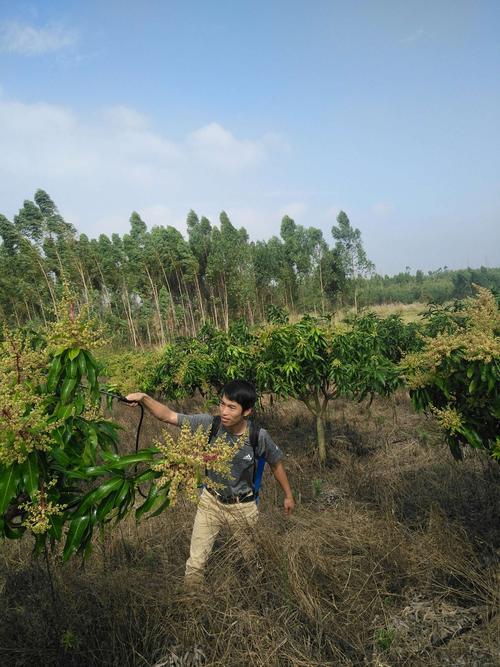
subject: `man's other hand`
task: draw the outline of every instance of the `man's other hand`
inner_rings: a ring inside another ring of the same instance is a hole
[[[285,497],[284,502],[284,509],[286,514],[289,515],[292,513],[295,507],[295,503],[293,497]]]

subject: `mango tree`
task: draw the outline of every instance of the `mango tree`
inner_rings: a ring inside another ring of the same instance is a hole
[[[427,336],[423,340],[422,350],[406,355],[400,365],[409,386],[413,403],[416,409],[434,415],[444,432],[453,456],[458,459],[462,458],[463,445],[486,450],[492,458],[500,461],[500,438],[498,434],[498,421],[500,417],[500,396],[498,390],[498,379],[500,372],[500,319],[498,305],[493,295],[487,289],[477,287],[477,297],[457,302],[451,307],[433,307],[428,314]]]
[[[390,327],[371,315],[348,324],[332,326],[321,320],[305,317],[297,323],[271,324],[261,329],[250,330],[241,324],[234,324],[227,334],[207,325],[197,339],[183,339],[165,349],[163,358],[152,378],[150,389],[158,390],[169,400],[192,394],[197,388],[205,395],[218,394],[226,381],[238,377],[255,382],[259,394],[274,394],[283,398],[293,397],[301,400],[316,419],[319,458],[322,463],[326,460],[326,446],[325,425],[328,406],[331,400],[341,396],[361,400],[368,394],[388,394],[399,384],[398,371],[395,361],[399,360],[402,346],[407,345],[405,327],[399,320],[391,321]]]
[[[215,398],[228,380],[239,377],[255,382],[255,337],[243,321],[236,321],[230,325],[228,332],[222,331],[208,323],[204,325],[196,338],[179,337],[175,343],[164,346],[159,362],[149,375],[144,386],[144,391],[160,393],[169,400],[176,400],[194,395],[197,390],[206,398]]]
[[[121,455],[118,450],[118,426],[102,415],[99,376],[100,368],[91,351],[99,342],[101,334],[96,324],[88,319],[84,311],[76,314],[73,304],[67,302],[60,306],[61,318],[42,334],[31,334],[26,332],[6,333],[0,347],[0,537],[20,538],[27,530],[34,535],[36,552],[64,539],[63,559],[67,559],[76,552],[89,553],[95,528],[122,519],[134,508],[137,520],[147,513],[151,517],[168,507],[180,487],[191,492],[205,467],[224,466],[228,456],[224,448],[208,451],[205,434],[185,434],[168,448],[161,443],[131,454]],[[140,504],[136,506],[139,488],[146,489]]]
[[[309,317],[304,317],[298,323],[267,327],[258,334],[258,342],[255,355],[257,372],[257,384],[261,391],[272,392],[282,397],[293,397],[299,399],[315,417],[316,421],[318,451],[320,462],[324,463],[326,459],[326,445],[325,426],[329,403],[340,396],[360,400],[369,394],[389,394],[399,385],[399,379],[396,365],[384,353],[384,341],[377,331],[377,318],[357,321],[350,325],[327,326]]]

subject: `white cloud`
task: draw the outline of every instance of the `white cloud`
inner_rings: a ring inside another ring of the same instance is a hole
[[[0,27],[0,50],[6,52],[15,53],[29,56],[58,51],[73,45],[77,40],[76,32],[66,29],[60,25],[54,25],[40,28],[29,25],[16,22],[5,22]]]
[[[123,233],[127,229],[130,212],[137,209],[150,226],[157,224],[178,226],[192,206],[202,215],[228,208],[237,201],[239,207],[252,206],[263,171],[263,166],[274,156],[280,156],[278,147],[265,135],[255,140],[238,137],[220,124],[212,123],[187,134],[183,139],[175,142],[153,127],[148,117],[129,107],[115,106],[85,118],[70,108],[46,103],[29,104],[9,99],[4,95],[0,100],[0,144],[3,150],[0,165],[0,199],[3,213],[12,217],[26,198],[32,197],[37,188],[43,188],[53,197],[63,214],[89,236],[115,232]],[[261,212],[233,222],[239,226],[251,218],[257,227],[258,219],[270,222],[271,207],[264,207]],[[289,215],[300,215],[304,208],[299,202],[292,202],[286,209]],[[272,207],[275,223],[279,228],[278,204]]]
[[[263,141],[237,140],[231,132],[225,129],[215,121],[205,126],[191,133],[188,137],[187,143],[196,159],[213,166],[232,169],[239,169],[259,163],[265,157],[266,149]]]
[[[149,124],[149,120],[146,115],[142,114],[134,109],[121,105],[110,107],[105,111],[105,115],[113,125],[135,130],[143,130],[148,128]]]

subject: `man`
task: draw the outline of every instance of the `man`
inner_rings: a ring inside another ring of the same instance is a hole
[[[224,386],[219,406],[220,416],[220,426],[214,437],[226,437],[229,443],[235,446],[235,453],[231,463],[231,477],[225,478],[208,470],[208,477],[216,484],[215,488],[207,487],[202,492],[193,528],[189,558],[186,564],[185,578],[188,584],[199,583],[203,578],[204,566],[210,554],[216,537],[222,526],[227,525],[236,536],[244,557],[249,555],[252,549],[250,533],[259,516],[253,487],[256,464],[253,447],[250,442],[248,420],[252,413],[256,402],[256,392],[252,384],[243,380],[232,380]],[[210,433],[214,417],[208,414],[187,415],[176,412],[143,393],[137,392],[128,395],[126,400],[144,405],[156,418],[178,427],[187,422],[193,432],[200,426]],[[284,508],[287,515],[294,510],[294,501],[289,482],[282,461],[283,453],[275,444],[265,429],[260,428],[256,452],[258,458],[262,456],[270,466],[284,493]]]

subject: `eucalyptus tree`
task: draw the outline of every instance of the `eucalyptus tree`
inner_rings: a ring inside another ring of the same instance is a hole
[[[207,266],[211,248],[211,243],[212,227],[210,221],[203,215],[200,220],[195,212],[192,210],[188,213],[187,220],[187,228],[189,244],[192,252],[198,263],[198,268],[196,278],[203,324],[205,322],[207,309],[206,306],[209,296],[209,288],[207,282]]]
[[[238,231],[232,224],[224,210],[220,215],[220,228],[212,227],[211,246],[207,264],[207,275],[213,306],[214,321],[228,331],[231,317],[240,317],[249,306],[249,299],[254,297],[253,269],[247,232],[242,228]]]
[[[358,311],[358,298],[359,282],[360,278],[365,277],[373,273],[375,266],[367,257],[362,243],[360,230],[351,226],[348,216],[344,211],[340,211],[337,217],[337,225],[332,227],[332,235],[336,243],[335,248],[342,262],[346,278],[350,283],[352,287],[355,310]]]
[[[328,250],[328,246],[324,238],[321,230],[313,227],[306,228],[307,245],[310,258],[310,269],[309,282],[312,288],[308,289],[308,294],[304,295],[304,304],[305,308],[312,306],[309,295],[318,295],[322,314],[325,314],[326,308],[326,287],[325,264],[325,257]]]
[[[33,239],[39,239],[37,232],[36,214],[29,220],[23,218],[24,228],[20,222],[20,216],[15,216],[15,223],[10,222],[5,216],[0,216],[0,235],[2,239],[2,270],[6,287],[5,294],[9,293],[11,302],[10,309],[18,324],[31,319],[37,319],[35,312],[44,320],[47,307],[56,306],[54,280],[50,275],[45,259],[38,245]]]
[[[178,319],[180,315],[184,325],[184,332],[195,334],[197,322],[196,320],[197,304],[201,314],[202,306],[198,306],[201,296],[197,290],[196,279],[198,264],[189,245],[179,231],[171,226],[165,227],[154,227],[151,233],[151,244],[148,249],[151,255],[155,256],[160,271],[162,282],[170,296],[171,313],[174,320],[174,330],[179,333]]]

